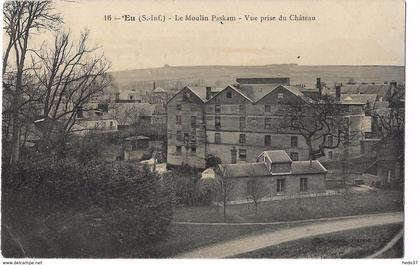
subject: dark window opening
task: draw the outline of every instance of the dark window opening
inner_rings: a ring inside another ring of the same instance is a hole
[[[277,179],[276,186],[276,192],[278,193],[285,192],[285,179]]]
[[[265,135],[264,140],[265,146],[271,146],[271,135]]]
[[[297,147],[298,145],[298,137],[296,136],[291,136],[291,147]]]
[[[246,160],[247,155],[246,153],[246,149],[239,149],[239,160]]]
[[[220,116],[216,116],[215,119],[215,127],[216,129],[220,129],[221,127],[221,121]]]
[[[240,134],[239,141],[240,144],[245,144],[246,142],[246,135],[244,134]]]
[[[270,129],[271,127],[271,118],[265,118],[264,123],[265,121],[265,129]]]
[[[299,159],[299,153],[297,152],[290,152],[290,158],[294,161],[298,161]]]
[[[301,192],[305,192],[308,191],[308,179],[306,178],[301,178],[300,181],[300,190]]]
[[[221,142],[221,134],[219,133],[215,133],[215,137],[214,141],[216,144],[220,144]]]

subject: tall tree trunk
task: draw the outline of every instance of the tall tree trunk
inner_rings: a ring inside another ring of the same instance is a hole
[[[223,212],[224,222],[226,222],[226,200],[224,200],[223,205]]]

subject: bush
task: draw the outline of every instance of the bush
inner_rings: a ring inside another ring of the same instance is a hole
[[[2,174],[3,190],[2,221],[19,227],[15,230],[22,232],[27,231],[32,239],[43,242],[48,246],[33,256],[64,257],[99,257],[112,256],[127,248],[149,244],[165,236],[173,214],[174,198],[172,189],[165,179],[149,171],[149,169],[125,162],[116,162],[109,164],[96,161],[80,163],[75,159],[66,158],[62,159],[46,158],[38,161],[28,161],[13,168],[4,165]]]
[[[209,193],[203,193],[200,187],[200,179],[201,175],[199,170],[186,165],[178,167],[174,168],[168,178],[170,178],[172,182],[171,186],[174,187],[174,192],[176,196],[177,203],[180,205],[196,206],[197,205],[206,205],[210,203],[210,198]]]

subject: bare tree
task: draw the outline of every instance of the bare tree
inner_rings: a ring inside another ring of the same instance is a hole
[[[324,149],[334,149],[339,147],[342,142],[349,141],[351,136],[349,131],[350,121],[346,116],[346,111],[343,106],[330,97],[326,97],[321,101],[303,100],[301,104],[290,104],[286,106],[287,115],[284,124],[280,124],[280,127],[300,135],[304,138],[309,150],[309,159],[315,159],[318,157],[326,155]]]
[[[251,166],[251,167],[248,174],[249,174],[250,179],[247,184],[247,193],[249,197],[252,201],[255,207],[255,215],[259,214],[258,213],[258,206],[261,199],[265,197],[268,193],[268,191],[267,187],[261,178],[261,176],[258,176],[253,166]]]
[[[232,178],[232,172],[224,165],[220,164],[219,166],[215,168],[215,181],[212,188],[215,193],[215,198],[217,202],[222,204],[223,208],[223,213],[224,221],[226,221],[226,211],[229,200],[231,199],[236,185],[235,181]]]
[[[43,139],[48,142],[51,138],[53,131],[57,130],[61,138],[65,138],[71,133],[76,122],[78,113],[97,108],[95,107],[87,107],[87,103],[94,97],[101,92],[109,85],[111,80],[107,74],[111,64],[106,60],[103,54],[98,54],[98,48],[88,48],[88,41],[89,31],[85,31],[81,33],[80,40],[76,43],[70,40],[70,32],[58,32],[55,36],[54,45],[52,48],[44,47],[32,57],[32,66],[34,75],[41,93],[37,102],[41,107],[40,117],[50,121],[43,129]]]
[[[3,55],[3,69],[2,73],[5,80],[14,80],[11,82],[3,82],[3,89],[10,93],[12,98],[10,108],[12,132],[11,164],[15,163],[19,160],[20,152],[20,128],[19,113],[20,109],[24,103],[23,90],[25,85],[24,81],[26,60],[29,49],[30,36],[43,30],[49,30],[54,28],[61,22],[61,18],[57,15],[53,13],[53,6],[52,1],[6,1],[3,7],[4,21],[4,30],[8,38]]]

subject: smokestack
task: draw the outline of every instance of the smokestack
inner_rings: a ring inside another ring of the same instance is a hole
[[[341,95],[341,84],[337,84],[335,85],[336,99],[338,101],[340,101]]]
[[[233,148],[231,150],[231,162],[232,164],[236,164],[237,162],[237,150],[234,145]]]
[[[322,91],[321,78],[316,78],[316,88],[318,89],[320,97],[321,95],[322,97]]]
[[[211,87],[207,86],[206,89],[206,98],[208,101],[211,97]]]
[[[390,96],[391,98],[394,94],[396,90],[397,86],[397,82],[393,80],[394,81],[392,81],[388,84],[390,84]]]
[[[116,93],[115,94],[115,101],[119,101],[120,99],[120,93],[118,92]]]
[[[156,84],[157,83],[153,82],[153,90],[157,89],[156,88]]]

